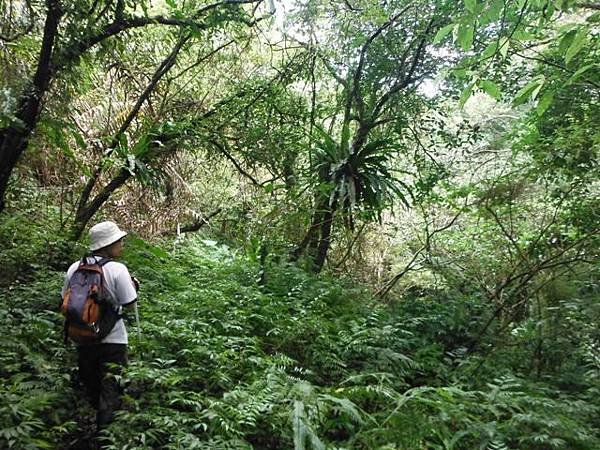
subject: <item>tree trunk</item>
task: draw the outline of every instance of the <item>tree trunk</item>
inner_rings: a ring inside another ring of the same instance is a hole
[[[134,174],[126,167],[122,167],[118,174],[112,178],[92,200],[89,200],[93,189],[99,179],[101,172],[101,165],[96,170],[95,174],[86,187],[80,198],[76,212],[74,221],[69,234],[69,238],[76,241],[80,239],[87,224],[114,192],[125,184]],[[157,157],[159,153],[163,154],[176,150],[175,144],[177,139],[180,136],[179,131],[169,135],[164,133],[154,137],[149,149],[140,160],[145,163],[147,163]]]
[[[312,228],[309,238],[306,243],[306,254],[311,258],[313,263],[316,258],[318,247],[321,237],[321,227],[325,216],[324,209],[317,209],[314,214]]]
[[[74,221],[69,234],[71,240],[76,241],[80,239],[86,226],[90,220],[97,212],[110,196],[113,192],[126,183],[126,181],[133,175],[124,167],[102,190],[91,202],[84,204],[80,204],[76,212]]]
[[[315,261],[315,265],[314,270],[317,274],[322,270],[330,245],[331,230],[332,226],[333,218],[333,211],[330,207],[324,213],[320,231],[320,238],[316,256]]]
[[[57,0],[47,0],[48,9],[45,22],[41,48],[35,73],[32,80],[24,89],[21,95],[14,119],[7,127],[0,131],[0,160],[2,164],[0,168],[0,213],[5,209],[5,196],[10,176],[22,153],[26,150],[30,137],[38,122],[41,109],[41,103],[44,95],[48,89],[53,76],[53,71],[51,60],[60,19],[62,13]]]
[[[302,241],[293,251],[290,256],[292,261],[297,261],[301,255],[305,253],[314,259],[316,256],[318,245],[320,238],[320,231],[324,218],[324,214],[327,208],[327,201],[321,197],[321,194],[318,194],[315,199],[315,208],[312,214],[311,223]]]

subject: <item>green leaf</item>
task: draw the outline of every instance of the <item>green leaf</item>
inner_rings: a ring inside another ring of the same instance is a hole
[[[475,9],[477,4],[476,0],[466,0],[464,1],[466,9],[471,12],[475,12]]]
[[[536,99],[539,93],[545,82],[545,77],[542,76],[538,84],[533,90],[531,93],[531,99],[534,100]]]
[[[573,82],[574,81],[581,75],[590,69],[596,67],[600,67],[600,65],[598,64],[589,64],[582,67],[575,72],[573,74],[570,78],[569,82]]]
[[[294,446],[294,450],[305,450],[305,442],[307,431],[304,421],[304,405],[300,400],[295,400],[292,419],[294,436],[293,434]]]
[[[515,95],[513,101],[513,105],[516,106],[520,105],[528,101],[530,98],[535,99],[535,97],[543,85],[545,81],[545,77],[541,76],[534,79],[527,84],[518,91]]]
[[[470,49],[473,43],[474,33],[474,29],[473,24],[469,23],[470,24],[461,24],[458,30],[457,39],[460,46],[462,50],[467,51]]]
[[[516,106],[520,105],[526,102],[528,99],[532,91],[536,86],[535,84],[529,83],[518,91],[517,92],[513,100],[513,105]]]
[[[460,23],[456,23],[453,28],[452,31],[453,38],[452,39],[453,43],[456,43],[458,38],[459,28],[460,30],[461,25]]]
[[[455,24],[449,24],[438,30],[433,40],[433,44],[437,44],[441,42],[453,29],[455,26]]]
[[[523,41],[527,41],[536,39],[536,35],[532,33],[525,30],[519,30],[514,33],[511,36],[513,40]]]
[[[548,91],[544,93],[540,99],[536,108],[536,112],[540,117],[546,111],[551,104],[553,100],[554,95],[554,91]]]
[[[47,449],[51,449],[55,448],[55,445],[49,442],[42,439],[39,439],[35,438],[37,439],[32,439],[28,442],[36,447],[34,448]]]
[[[390,139],[382,139],[380,140],[376,140],[369,143],[363,147],[361,151],[360,150],[361,155],[369,155],[374,153],[380,150],[389,149],[393,141]]]
[[[473,90],[474,84],[470,84],[467,88],[464,89],[459,99],[459,107],[463,107],[468,99],[470,98],[473,92]]]
[[[458,68],[460,69],[453,69],[451,70],[451,74],[458,79],[462,79],[466,78],[468,74],[466,69]]]
[[[584,28],[578,31],[565,55],[565,63],[568,64],[572,60],[574,56],[576,56],[586,43],[588,34],[588,30]]]
[[[509,38],[504,36],[500,39],[499,46],[499,50],[505,60],[507,54],[510,44]]]
[[[78,131],[74,130],[72,130],[72,135],[75,140],[77,144],[80,148],[85,150],[87,147],[87,143],[86,143],[84,138],[83,137]]]
[[[481,56],[481,60],[486,59],[494,55],[496,52],[498,48],[498,42],[494,41],[488,45],[482,53]]]
[[[480,18],[480,23],[485,24],[493,22],[499,19],[502,12],[504,8],[504,0],[495,0],[489,4],[488,9],[484,12]]]
[[[321,394],[319,397],[330,402],[338,406],[340,411],[346,414],[351,417],[354,422],[360,424],[364,423],[364,419],[362,417],[357,405],[350,400],[346,398],[339,398],[331,395],[325,394]]]
[[[559,46],[559,52],[564,55],[569,47],[570,47],[577,32],[576,30],[572,30],[564,34],[560,41]]]
[[[170,8],[175,9],[177,8],[177,5],[175,0],[165,0],[165,2]]]
[[[336,184],[323,182],[323,183],[318,184],[316,188],[319,193],[323,196],[329,196],[331,192],[334,188]]]
[[[497,100],[500,100],[501,96],[501,92],[499,87],[493,82],[488,80],[483,80],[479,82],[479,87],[488,94]]]

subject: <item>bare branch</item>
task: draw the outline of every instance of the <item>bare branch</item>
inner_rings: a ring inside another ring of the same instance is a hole
[[[525,264],[530,263],[528,259],[522,251],[518,244],[515,240],[512,234],[504,225],[500,219],[497,213],[490,207],[486,205],[484,208],[493,218],[505,237],[507,238],[521,259]]]
[[[366,226],[367,225],[363,223],[348,247],[346,252],[340,261],[340,262],[335,265],[336,268],[340,268],[342,265],[347,259],[350,256],[352,249],[359,238],[363,231]]]
[[[176,61],[178,54],[185,43],[192,37],[189,33],[180,38],[166,58],[161,63],[157,68],[150,82],[142,93],[138,98],[137,102],[129,112],[125,120],[118,130],[113,136],[108,145],[108,150],[103,159],[87,182],[81,194],[77,209],[79,211],[85,209],[92,191],[104,169],[104,162],[110,154],[112,154],[117,147],[121,138],[141,109],[144,102],[148,99],[162,77],[172,68]]]
[[[351,5],[351,4],[348,0],[344,0],[345,5],[347,6],[350,11],[357,12],[361,12],[362,10],[361,8],[357,8]]]
[[[376,297],[384,298],[400,279],[414,267],[414,262],[421,253],[429,248],[431,240],[433,236],[446,230],[453,226],[464,210],[460,209],[451,220],[439,228],[427,233],[425,243],[414,254],[409,263],[405,265],[404,269],[387,282],[384,286],[375,293]]]
[[[560,69],[566,72],[573,74],[576,72],[562,65],[546,59],[540,57],[530,56],[517,52],[512,52],[512,54],[516,55],[524,59],[531,60]],[[587,78],[581,76],[582,80],[600,90],[600,85],[594,81]]]
[[[345,88],[348,89],[348,81],[338,74],[329,61],[322,55],[320,55],[317,51],[317,55],[319,56],[325,67],[336,80],[341,85]]]
[[[507,277],[493,292],[489,293],[492,299],[500,299],[502,294],[507,287],[515,281],[520,280],[516,287],[510,293],[505,299],[501,300],[498,306],[492,315],[481,329],[469,347],[468,353],[472,353],[475,349],[483,336],[493,322],[508,305],[509,301],[522,292],[533,278],[543,271],[563,266],[568,266],[574,263],[579,262],[589,263],[593,264],[596,261],[590,261],[579,255],[563,260],[555,261],[571,249],[582,244],[588,239],[597,234],[600,230],[595,230],[575,241],[557,253],[540,262],[535,266],[526,271]]]
[[[390,28],[393,24],[413,6],[412,2],[399,12],[393,16],[385,23],[378,28],[375,32],[371,34],[361,49],[358,64],[353,76],[353,88],[350,99],[354,98],[356,102],[357,107],[360,120],[364,119],[364,110],[365,106],[360,91],[360,84],[367,51],[374,40],[383,33],[386,29]]]
[[[259,3],[263,0],[227,0],[220,2],[205,6],[196,12],[191,19],[185,19],[174,17],[168,17],[160,15],[148,17],[138,16],[124,18],[115,21],[107,25],[98,33],[90,36],[66,48],[61,56],[66,59],[57,63],[57,68],[61,68],[70,61],[78,58],[88,50],[100,42],[117,35],[124,31],[151,25],[160,25],[184,27],[187,26],[200,30],[208,29],[209,25],[197,20],[204,14],[209,11],[218,7],[244,4]],[[249,22],[241,18],[239,20],[246,23],[250,26],[254,25],[257,21]]]
[[[587,2],[583,3],[578,3],[574,6],[581,8],[596,10],[600,10],[600,3],[594,3]]]
[[[210,139],[209,142],[219,149],[223,154],[226,158],[230,160],[240,174],[247,178],[256,186],[262,186],[254,177],[244,170],[241,166],[233,157],[227,150],[224,145],[221,144],[214,139]]]
[[[396,93],[410,85],[410,83],[414,81],[413,76],[418,66],[424,51],[426,41],[434,21],[431,19],[426,28],[419,42],[419,44],[413,55],[413,58],[409,69],[403,78],[394,85],[384,94],[380,98],[375,106],[373,116],[377,117],[384,106]]]

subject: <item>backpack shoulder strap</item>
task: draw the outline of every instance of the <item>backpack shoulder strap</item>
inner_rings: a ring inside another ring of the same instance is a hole
[[[103,267],[103,266],[109,262],[113,260],[112,259],[108,257],[101,257],[96,263],[100,270],[101,282],[101,287],[104,291],[105,275]]]
[[[109,262],[113,261],[112,260],[111,258],[107,257],[103,257],[96,263],[101,267],[102,267]]]
[[[101,267],[105,265],[107,263],[113,261],[113,259],[109,257],[98,255],[93,253],[89,253],[87,254],[86,254],[82,260],[82,261],[86,261],[86,257],[99,258],[101,259],[96,260],[94,264],[96,264]]]

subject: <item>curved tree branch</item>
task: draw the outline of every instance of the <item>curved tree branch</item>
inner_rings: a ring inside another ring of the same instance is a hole
[[[169,54],[161,63],[155,71],[150,82],[138,98],[135,104],[129,112],[125,120],[121,125],[119,129],[112,137],[107,146],[108,150],[104,156],[103,160],[96,169],[86,184],[81,194],[77,209],[77,215],[79,215],[79,211],[86,209],[86,205],[93,189],[97,182],[104,168],[104,162],[110,154],[112,154],[119,144],[120,140],[138,114],[144,102],[148,100],[151,94],[155,89],[161,79],[173,66],[177,60],[177,56],[186,42],[191,38],[191,34],[185,34],[177,42]]]
[[[244,170],[241,166],[233,157],[227,150],[224,145],[221,144],[214,139],[210,139],[209,142],[215,146],[228,160],[230,160],[240,174],[247,178],[256,186],[262,186],[254,177]]]
[[[184,27],[191,27],[197,30],[206,30],[211,26],[198,20],[203,15],[216,8],[242,4],[261,3],[263,0],[227,0],[222,2],[218,2],[204,7],[199,10],[189,19],[159,15],[146,17],[142,16],[123,17],[112,22],[103,27],[98,33],[90,35],[81,40],[66,47],[58,57],[56,66],[57,70],[61,69],[71,61],[78,59],[81,55],[97,44],[109,38],[117,35],[127,30],[153,25],[160,25]],[[245,22],[249,25],[253,25],[255,22]],[[244,21],[241,17],[239,21]]]

